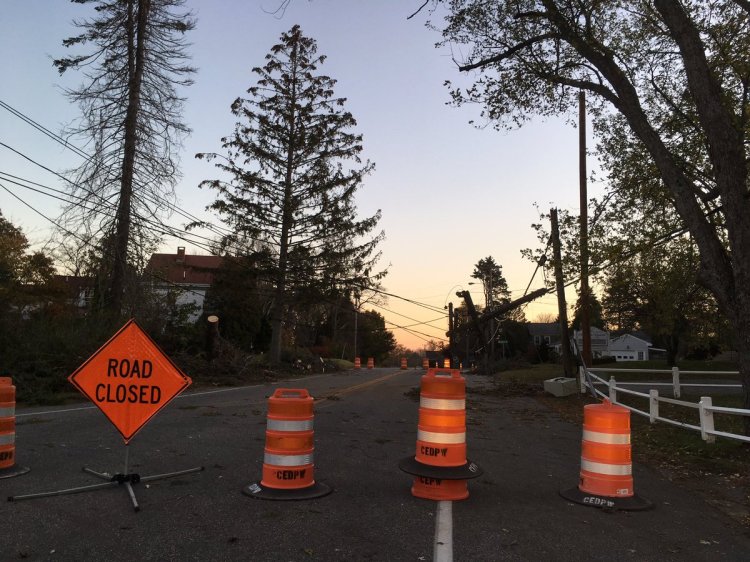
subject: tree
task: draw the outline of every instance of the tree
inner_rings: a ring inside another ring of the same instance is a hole
[[[70,134],[84,138],[91,154],[74,173],[71,188],[75,201],[66,210],[67,224],[76,230],[85,230],[84,239],[90,242],[103,237],[108,243],[102,247],[108,282],[105,307],[116,316],[121,313],[129,264],[137,257],[143,258],[160,232],[160,217],[173,205],[175,184],[179,178],[177,156],[182,139],[190,130],[181,120],[183,99],[178,94],[179,88],[190,84],[194,69],[188,65],[184,35],[196,25],[190,14],[175,12],[185,4],[185,0],[71,0],[81,4],[94,4],[95,18],[74,22],[83,33],[62,41],[65,47],[91,46],[91,52],[56,59],[54,63],[61,75],[71,69],[82,69],[85,80],[84,84],[65,93],[81,107],[81,118],[71,127]]]
[[[496,263],[492,255],[478,260],[471,277],[481,280],[485,297],[485,314],[490,313],[494,307],[509,303],[511,295],[507,282],[502,272],[502,266]],[[495,343],[499,341],[509,341],[507,335],[512,323],[526,322],[522,309],[517,308],[504,315],[500,322],[493,318],[489,318],[484,326],[485,330],[485,341],[489,346],[489,355],[484,356],[494,362],[495,350]],[[505,353],[505,346],[502,351]]]
[[[220,267],[215,273],[213,282],[206,296],[204,308],[207,314],[216,314],[220,319],[222,337],[248,352],[267,351],[270,343],[270,327],[268,314],[271,297],[267,288],[264,288],[259,279],[260,269],[257,264],[266,256],[252,255],[250,256],[225,256]]]
[[[538,313],[536,316],[534,321],[538,323],[558,323],[558,315],[553,313],[545,312],[543,313]]]
[[[386,273],[373,271],[379,256],[375,249],[384,234],[368,238],[380,218],[380,211],[368,218],[357,220],[354,194],[374,165],[361,162],[362,137],[349,131],[356,125],[355,117],[343,109],[346,99],[334,97],[335,80],[317,72],[325,57],[316,55],[316,42],[302,34],[299,26],[294,26],[268,54],[265,66],[252,69],[259,79],[248,91],[250,99],[236,98],[230,109],[238,119],[234,132],[221,140],[226,156],[216,164],[231,180],[206,180],[200,185],[218,191],[218,199],[208,208],[217,212],[234,232],[221,240],[225,248],[230,248],[240,239],[251,239],[274,258],[264,274],[274,291],[271,313],[272,335],[269,357],[273,363],[280,360],[283,328],[293,297],[315,293],[318,299],[327,298],[372,286]],[[218,154],[197,154],[198,158],[216,159]]]
[[[652,336],[654,344],[667,349],[667,363],[674,367],[679,352],[691,345],[706,347],[716,343],[721,329],[722,319],[716,308],[715,299],[698,282],[699,267],[697,251],[690,238],[682,237],[626,260],[605,277],[605,293],[603,304],[608,315],[619,320],[618,328],[625,326],[629,330],[642,329]]]
[[[504,304],[510,301],[510,291],[506,280],[502,272],[502,266],[498,265],[492,256],[488,256],[479,260],[475,266],[471,277],[481,281],[485,298],[485,307],[490,308],[499,304]]]
[[[27,239],[21,230],[4,218],[0,211],[0,288],[6,293],[10,292],[10,287],[19,281],[24,266],[25,256],[29,245]]]
[[[361,344],[361,356],[366,357],[372,357],[379,363],[386,359],[389,354],[396,346],[396,342],[393,333],[387,330],[385,326],[385,321],[382,315],[375,311],[365,311],[359,314],[359,337]]]
[[[476,102],[484,104],[484,117],[497,124],[520,124],[534,115],[556,115],[575,106],[579,89],[594,94],[589,108],[598,131],[618,125],[628,130],[631,143],[637,144],[657,171],[660,181],[655,186],[700,250],[700,281],[709,289],[732,326],[744,388],[744,408],[750,408],[750,222],[748,216],[746,141],[750,104],[746,86],[750,78],[750,32],[747,25],[750,7],[745,1],[656,0],[652,2],[604,3],[593,0],[541,0],[522,2],[485,3],[479,0],[452,0],[446,3],[450,11],[443,33],[446,41],[472,45],[469,57],[459,65],[462,71],[476,70],[479,76],[470,88],[452,90],[455,103]],[[745,429],[750,434],[750,417]]]
[[[37,300],[34,304],[43,304],[44,300],[38,300],[43,296],[50,293],[52,281],[55,273],[51,258],[40,252],[29,253],[29,241],[21,230],[3,217],[0,211],[0,311],[3,315],[7,314],[11,304],[17,312],[25,305]]]
[[[589,296],[589,310],[590,326],[598,328],[602,330],[606,330],[606,323],[604,319],[602,305],[597,296],[592,291]],[[579,291],[579,296],[574,309],[574,315],[571,324],[571,328],[575,330],[581,330],[581,296]]]

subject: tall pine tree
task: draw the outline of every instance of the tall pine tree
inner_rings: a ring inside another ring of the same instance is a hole
[[[65,210],[69,229],[85,233],[91,248],[100,243],[103,249],[101,274],[106,280],[104,305],[114,316],[122,313],[127,272],[133,261],[144,257],[151,244],[158,241],[161,224],[158,218],[169,212],[178,175],[177,155],[183,137],[190,131],[181,120],[183,100],[178,93],[179,88],[191,84],[194,70],[189,64],[184,35],[196,25],[190,14],[177,11],[185,4],[185,0],[71,0],[78,4],[94,4],[95,18],[73,22],[82,32],[63,41],[65,47],[88,50],[83,54],[78,53],[53,61],[61,75],[74,68],[83,72],[86,81],[80,86],[65,93],[81,107],[81,116],[68,133],[84,138],[90,155],[74,173],[73,190],[76,201]]]
[[[221,141],[226,155],[215,165],[229,176],[229,180],[207,180],[200,184],[218,191],[217,200],[208,208],[216,211],[233,232],[221,242],[229,251],[238,243],[253,239],[256,251],[272,256],[264,273],[273,291],[271,315],[272,334],[270,358],[273,363],[280,360],[284,319],[295,295],[317,294],[323,297],[352,293],[374,284],[386,273],[373,271],[380,254],[376,248],[384,233],[372,235],[380,216],[380,211],[368,218],[357,219],[354,196],[365,176],[373,170],[373,164],[360,160],[362,137],[350,131],[356,124],[354,117],[344,109],[345,98],[334,97],[335,79],[317,73],[326,57],[317,55],[316,41],[301,34],[300,26],[294,26],[268,54],[265,66],[252,69],[258,78],[256,84],[248,89],[249,99],[237,98],[230,107],[238,121],[232,134]],[[214,159],[217,154],[197,154],[198,158]]]

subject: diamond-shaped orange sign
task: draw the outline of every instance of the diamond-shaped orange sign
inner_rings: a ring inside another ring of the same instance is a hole
[[[160,410],[193,382],[176,366],[138,325],[132,318],[106,343],[67,379],[102,411],[122,435],[126,443]]]

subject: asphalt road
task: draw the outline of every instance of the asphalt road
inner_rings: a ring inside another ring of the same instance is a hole
[[[135,513],[123,486],[82,493],[2,503],[0,510],[0,560],[139,560],[210,561],[239,560],[286,561],[432,560],[436,503],[410,496],[411,477],[397,469],[399,460],[415,453],[418,404],[407,392],[418,386],[422,371],[367,369],[269,385],[184,394],[151,420],[129,445],[129,467],[143,476],[203,466],[205,471],[133,486],[142,511]],[[469,482],[470,498],[452,505],[455,561],[533,560],[748,560],[750,537],[747,530],[700,499],[645,468],[634,465],[635,491],[655,504],[655,509],[644,512],[608,512],[567,502],[557,493],[578,483],[581,428],[562,421],[530,397],[499,397],[485,391],[487,379],[469,374],[467,404],[469,457],[482,466],[485,475]],[[84,403],[79,407],[19,409],[17,413],[17,455],[19,464],[31,467],[29,474],[0,481],[0,492],[6,497],[88,485],[99,482],[80,468],[86,466],[98,471],[120,472],[126,452],[118,433],[97,409]],[[277,386],[308,389],[315,398],[315,477],[334,488],[333,494],[315,500],[288,502],[255,500],[240,493],[243,487],[261,478],[267,397]]]

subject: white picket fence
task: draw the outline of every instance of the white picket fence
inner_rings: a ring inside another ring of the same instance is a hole
[[[741,388],[741,384],[681,383],[679,374],[702,375],[739,375],[736,371],[681,371],[676,367],[670,370],[589,368],[580,367],[579,377],[581,393],[586,393],[589,387],[596,395],[627,408],[632,412],[649,418],[652,424],[658,421],[700,432],[703,440],[713,444],[717,435],[750,443],[750,437],[715,430],[714,413],[745,416],[750,416],[750,410],[713,406],[711,396],[702,396],[698,403],[679,400],[681,388],[690,387],[737,387]],[[672,373],[672,383],[650,382],[617,382],[613,375],[607,381],[593,372],[603,373],[621,372],[626,373],[653,373],[657,374]],[[698,410],[698,425],[677,421],[659,415],[659,403],[667,403]],[[617,401],[618,393],[641,397],[648,400],[648,412]],[[674,399],[660,396],[657,389],[651,388],[648,394],[628,389],[624,386],[672,386]],[[605,385],[609,389],[606,394],[595,387]]]

